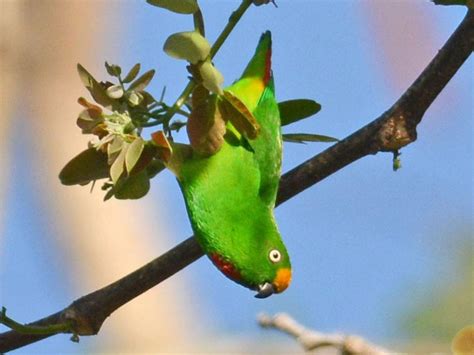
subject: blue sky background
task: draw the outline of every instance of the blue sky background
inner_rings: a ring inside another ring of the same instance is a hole
[[[199,326],[224,336],[247,336],[262,339],[277,339],[283,336],[260,331],[255,324],[255,315],[260,312],[288,312],[304,324],[322,331],[340,330],[365,336],[376,342],[392,344],[408,336],[398,328],[400,316],[406,309],[422,301],[427,285],[442,283],[451,276],[450,266],[457,253],[455,246],[461,230],[472,235],[473,217],[472,171],[473,63],[472,57],[456,75],[427,113],[418,130],[418,141],[402,150],[402,169],[394,174],[390,154],[383,154],[367,157],[340,171],[279,207],[276,212],[280,228],[292,257],[293,283],[284,294],[263,301],[254,299],[249,291],[227,280],[204,258],[184,270],[192,281],[191,289],[197,306],[208,314]],[[323,110],[313,118],[286,128],[285,132],[312,132],[343,138],[375,118],[388,108],[402,93],[389,82],[390,76],[384,71],[383,54],[366,22],[363,11],[356,1],[281,1],[278,9],[271,6],[250,9],[217,56],[215,62],[229,84],[238,77],[252,54],[261,32],[270,29],[273,35],[273,66],[278,100],[312,98],[323,104]],[[55,232],[55,228],[33,212],[42,206],[26,161],[19,160],[10,170],[12,178],[5,219],[5,244],[1,256],[0,280],[2,285],[11,285],[0,293],[0,304],[15,310],[15,317],[21,320],[32,320],[56,311],[70,302],[76,296],[69,291],[60,256],[50,257],[56,247],[39,236]],[[149,90],[159,96],[163,85],[167,87],[166,99],[171,103],[186,84],[185,63],[167,57],[160,48],[169,34],[192,28],[192,18],[171,14],[140,2],[123,2],[122,37],[106,44],[121,55],[115,58],[96,57],[99,62],[106,60],[119,62],[124,69],[140,61],[143,68],[157,68],[157,74]],[[152,191],[145,199],[170,201],[166,212],[176,244],[192,234],[178,187],[171,174],[164,174],[153,181]],[[432,56],[439,49],[463,17],[466,10],[460,7],[436,7],[427,1],[420,7],[420,15],[434,19]],[[206,21],[207,36],[212,43],[225,24],[237,1],[200,1]],[[284,172],[326,148],[323,144],[285,144]],[[58,336],[24,350],[49,352],[57,345],[69,351],[93,351],[94,339],[82,339],[80,348],[70,344],[66,336]],[[11,143],[15,156],[28,156],[28,141],[23,145]],[[20,137],[21,123],[14,126],[13,137]],[[399,56],[410,58],[410,53],[400,48]],[[423,69],[428,62],[420,60],[418,68]],[[414,80],[414,76],[404,84],[405,88]],[[37,268],[48,272],[36,273]],[[35,290],[33,304],[31,290]]]

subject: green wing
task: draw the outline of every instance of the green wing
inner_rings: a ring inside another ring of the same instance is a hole
[[[281,170],[282,142],[280,120],[278,106],[274,94],[273,81],[272,79],[267,87],[266,87],[254,112],[256,118],[260,125],[260,131],[259,135],[256,139],[249,142],[253,149],[254,153],[254,158],[260,172],[260,197],[269,207],[273,208],[275,203],[276,196],[278,189]]]

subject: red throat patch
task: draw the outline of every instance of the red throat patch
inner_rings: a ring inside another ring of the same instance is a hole
[[[210,254],[210,258],[216,267],[223,273],[232,280],[237,281],[241,280],[241,276],[239,271],[234,267],[234,265],[222,258],[219,254],[215,253],[211,253],[213,254]]]

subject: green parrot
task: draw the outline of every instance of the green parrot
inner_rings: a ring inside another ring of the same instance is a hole
[[[194,149],[189,153],[182,153],[182,145],[171,143],[173,154],[181,158],[171,159],[168,167],[175,173],[184,197],[187,209],[195,236],[206,254],[223,274],[234,281],[257,292],[255,297],[262,298],[284,291],[291,281],[291,268],[289,256],[278,229],[274,216],[274,208],[280,178],[282,146],[279,110],[275,99],[273,78],[271,68],[271,32],[265,32],[261,37],[255,53],[240,78],[223,92],[241,112],[248,111],[249,120],[243,128],[227,117],[232,114],[232,105],[227,104],[227,109],[221,110],[223,130],[221,138],[215,145],[211,144],[211,154]],[[212,95],[210,102],[222,102],[222,96]],[[189,127],[193,127],[193,122],[188,121],[188,134],[193,142]],[[196,89],[192,96],[199,95]]]

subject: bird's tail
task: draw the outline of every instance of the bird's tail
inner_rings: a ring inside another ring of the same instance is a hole
[[[262,79],[265,87],[270,82],[272,77],[271,66],[272,42],[271,35],[271,31],[265,31],[261,36],[257,47],[254,55],[248,64],[240,79],[254,77]]]

